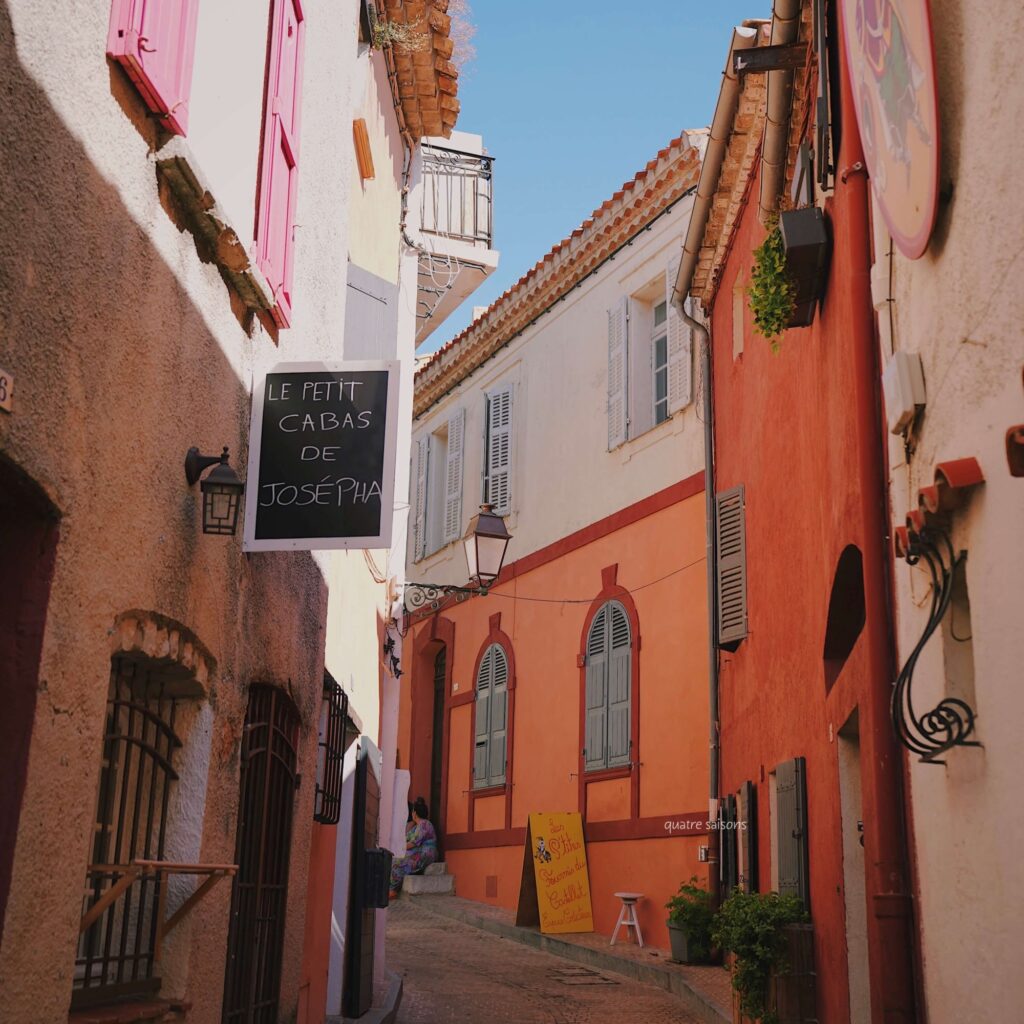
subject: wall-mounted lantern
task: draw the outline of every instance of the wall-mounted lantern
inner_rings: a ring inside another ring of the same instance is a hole
[[[244,490],[244,484],[229,464],[229,449],[225,446],[220,456],[202,456],[197,447],[190,448],[185,458],[185,474],[189,486],[193,486],[200,478],[203,472],[211,466],[216,466],[200,484],[203,497],[203,533],[230,536],[235,534],[240,510],[240,500]]]
[[[490,588],[500,574],[511,537],[507,529],[504,518],[495,513],[491,504],[482,504],[478,514],[472,518],[462,539],[465,549],[470,586],[423,583],[406,583],[405,596],[406,611],[413,612],[427,605],[436,610],[442,598],[451,594],[467,596],[472,595],[486,596]]]

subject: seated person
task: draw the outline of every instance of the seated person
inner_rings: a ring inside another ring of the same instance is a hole
[[[429,811],[426,803],[421,795],[411,806],[411,817],[406,828],[406,855],[393,857],[390,885],[389,899],[397,898],[404,877],[409,874],[421,874],[427,866],[438,859],[438,850],[436,834],[433,826],[428,819]]]

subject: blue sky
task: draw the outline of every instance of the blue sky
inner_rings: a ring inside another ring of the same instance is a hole
[[[771,0],[720,0],[711,4],[692,0],[567,0],[472,0],[476,56],[460,78],[458,129],[482,134],[494,161],[494,241],[501,254],[499,269],[426,342],[419,352],[431,352],[463,329],[470,322],[472,306],[489,304],[685,128],[707,127],[713,111],[732,27],[746,18],[769,17]]]

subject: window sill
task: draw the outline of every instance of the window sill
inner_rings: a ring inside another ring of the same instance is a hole
[[[141,1024],[148,1021],[163,1021],[184,1020],[192,1005],[178,1000],[154,999],[146,999],[133,1002],[122,1002],[86,1009],[73,1010],[69,1013],[68,1024]]]
[[[275,307],[272,289],[262,274],[250,261],[250,257],[224,212],[218,205],[194,156],[183,138],[175,137],[162,147],[155,156],[157,171],[172,192],[191,232],[205,244],[222,274],[250,310],[268,313]]]
[[[626,765],[609,768],[597,769],[584,772],[584,781],[589,782],[596,782],[624,778],[629,777],[632,773],[636,762],[631,762]]]
[[[627,463],[631,458],[667,437],[683,433],[685,419],[683,414],[688,407],[684,407],[659,424],[654,425],[643,432],[627,439],[620,447],[622,462]]]
[[[488,797],[502,795],[506,792],[507,784],[503,783],[498,785],[494,785],[472,789],[469,793],[474,799],[480,797]]]

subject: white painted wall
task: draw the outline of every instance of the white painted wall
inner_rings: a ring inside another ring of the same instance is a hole
[[[976,456],[987,480],[954,519],[954,547],[966,550],[977,716],[976,737],[984,747],[954,749],[944,756],[945,767],[910,761],[910,791],[916,847],[927,1015],[932,1024],[1017,1018],[1024,1000],[1024,977],[1018,967],[1024,938],[1018,852],[1024,845],[1024,820],[1019,797],[1021,727],[1024,723],[1024,692],[1020,685],[1024,646],[1020,612],[1024,590],[1024,480],[1010,476],[1004,451],[1007,428],[1024,421],[1024,291],[1020,286],[1020,256],[1024,239],[1024,206],[1014,199],[1024,148],[1018,123],[1019,99],[1024,93],[1024,72],[1002,41],[1024,30],[1024,11],[1015,0],[957,2],[933,0],[932,13],[939,78],[943,181],[953,185],[952,203],[941,202],[936,230],[924,257],[911,262],[896,252],[892,259],[893,332],[885,315],[879,316],[884,359],[893,348],[922,355],[928,400],[909,466],[900,438],[890,438],[892,512],[898,523],[915,504],[918,488],[932,483],[937,461]],[[930,584],[922,570],[895,564],[899,653],[904,660],[922,633]],[[942,640],[937,633],[926,647],[914,677],[913,691],[919,712],[933,707],[947,692]],[[890,292],[889,241],[882,228],[876,238],[875,302],[884,313]]]
[[[514,384],[512,512],[507,521],[512,538],[505,561],[511,562],[703,469],[703,433],[693,402],[662,424],[610,452],[607,448],[608,309],[624,295],[634,295],[649,287],[662,288],[668,263],[678,253],[689,216],[691,199],[679,203],[512,342],[414,422],[413,442],[440,430],[457,409],[466,409],[466,431],[462,517],[464,526],[482,501],[482,475],[484,452],[484,395],[489,389],[509,381]],[[410,580],[464,584],[467,571],[462,543],[454,542],[407,568]],[[696,357],[692,368],[694,397],[698,392]],[[440,514],[436,504],[427,513]]]

